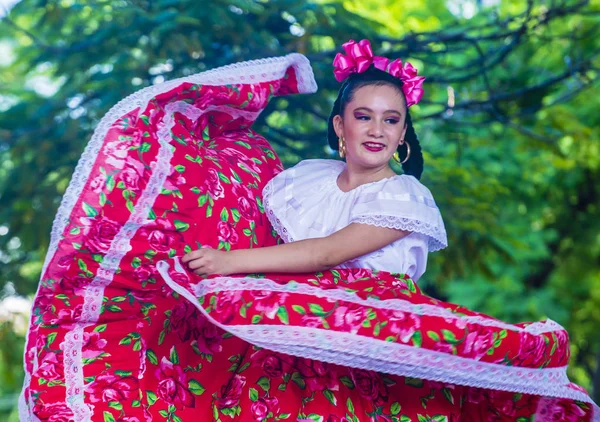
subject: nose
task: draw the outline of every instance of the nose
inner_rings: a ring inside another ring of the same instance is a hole
[[[375,138],[380,138],[382,135],[383,131],[382,122],[381,122],[377,119],[372,119],[369,128],[368,135],[371,136]]]

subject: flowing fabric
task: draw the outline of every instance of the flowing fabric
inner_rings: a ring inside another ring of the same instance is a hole
[[[51,242],[34,304],[25,355],[25,382],[19,406],[21,421],[323,421],[531,421],[599,421],[600,415],[588,395],[565,377],[570,348],[565,330],[551,321],[514,325],[424,296],[408,276],[357,269],[334,270],[316,274],[264,274],[201,279],[185,270],[178,259],[188,251],[203,247],[228,249],[270,246],[280,241],[263,210],[261,193],[264,186],[282,167],[270,144],[250,127],[273,96],[313,92],[317,89],[309,63],[302,55],[294,54],[285,57],[237,64],[143,90],[117,104],[100,123],[78,166],[54,222]]]

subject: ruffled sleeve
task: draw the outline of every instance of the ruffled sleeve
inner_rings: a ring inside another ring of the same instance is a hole
[[[351,211],[350,223],[359,223],[408,231],[421,234],[427,237],[428,251],[435,251],[447,247],[447,236],[442,217],[440,212],[429,189],[412,176],[401,175],[390,178],[383,183],[370,184],[364,187],[356,199]]]
[[[339,208],[344,201],[336,198],[335,185],[335,178],[343,169],[345,163],[333,160],[312,159],[302,161],[293,167],[283,171],[273,178],[265,187],[263,191],[263,200],[265,211],[272,225],[282,239],[287,243],[304,239],[328,236],[336,227],[337,219],[331,217],[339,213]]]

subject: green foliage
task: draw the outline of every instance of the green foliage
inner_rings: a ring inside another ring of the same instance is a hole
[[[325,143],[326,118],[339,86],[332,76],[331,61],[343,41],[370,37],[377,53],[411,60],[427,78],[425,99],[411,110],[425,154],[426,166],[423,182],[432,190],[445,218],[451,247],[430,257],[429,269],[421,283],[431,294],[512,321],[551,318],[566,326],[573,342],[572,378],[590,389],[596,373],[596,400],[600,400],[600,193],[600,116],[598,3],[500,1],[496,7],[479,10],[471,19],[451,14],[452,5],[481,3],[452,1],[332,0],[214,0],[210,2],[162,0],[51,2],[22,0],[0,24],[0,260],[3,266],[0,286],[11,281],[20,294],[33,294],[37,285],[54,215],[77,161],[97,122],[112,105],[142,87],[238,61],[301,52],[311,59],[320,88],[318,94],[278,99],[262,114],[256,129],[274,144],[286,166],[305,158],[335,156]]]

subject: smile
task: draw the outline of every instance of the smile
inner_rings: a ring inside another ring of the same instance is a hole
[[[366,148],[369,151],[374,152],[378,152],[383,150],[387,146],[384,144],[379,143],[375,142],[367,142],[362,144],[362,146]]]

